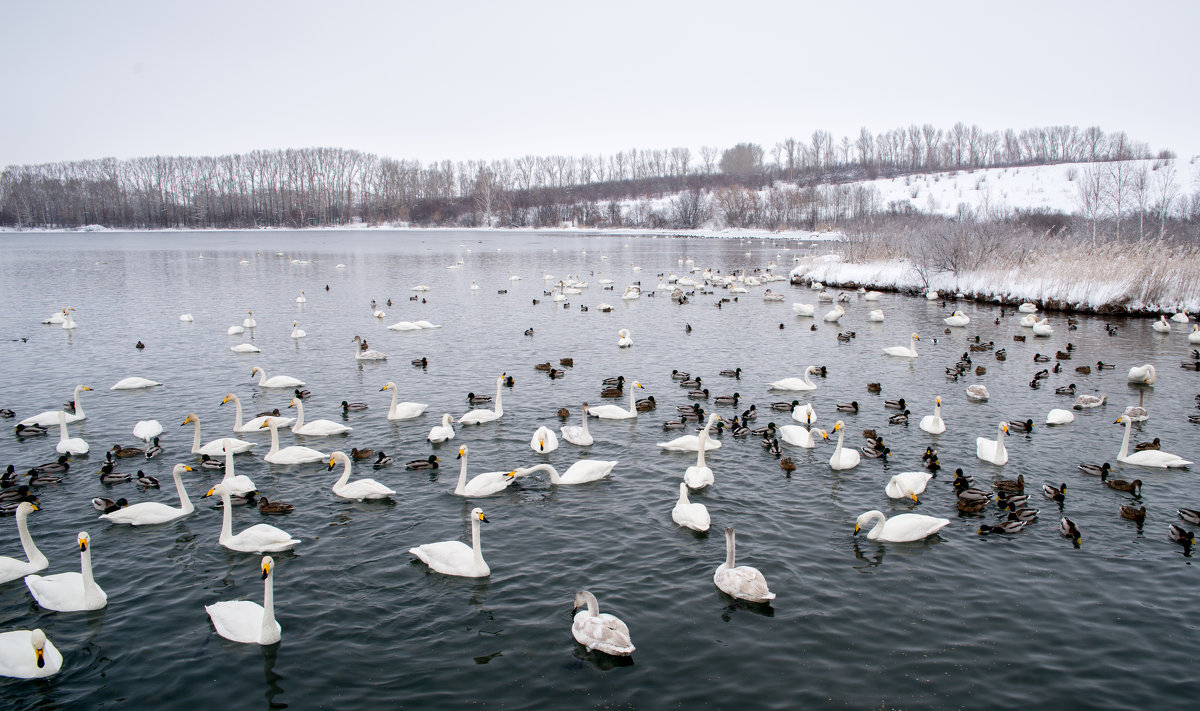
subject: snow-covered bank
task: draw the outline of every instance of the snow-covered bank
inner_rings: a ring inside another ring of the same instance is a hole
[[[1006,303],[1033,302],[1045,309],[1154,316],[1182,311],[1200,312],[1200,252],[1193,248],[1170,248],[1158,243],[1112,245],[1091,249],[1083,247],[1064,248],[1052,254],[1031,253],[1020,268],[1003,268],[927,274],[927,283],[910,260],[904,259],[849,264],[838,253],[805,258],[790,273],[801,281],[817,281],[831,285],[852,285],[885,290],[920,292],[936,290],[945,295],[963,294],[966,298]]]

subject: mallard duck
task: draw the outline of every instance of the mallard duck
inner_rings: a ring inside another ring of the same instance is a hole
[[[29,471],[35,471],[39,473],[56,473],[65,472],[70,468],[69,455],[63,454],[58,457],[55,461],[41,464],[35,466]]]
[[[258,508],[261,514],[272,515],[281,515],[290,513],[295,510],[293,505],[283,502],[271,502],[265,497],[259,497]]]
[[[603,398],[620,398],[624,396],[623,388],[619,387],[609,387],[602,389],[600,396]]]
[[[470,391],[466,397],[467,402],[471,404],[478,404],[490,402],[494,399],[490,396],[484,395],[476,395]]]
[[[1007,507],[1018,508],[1023,508],[1027,505],[1029,494],[1013,494],[1006,492],[999,492],[997,496],[997,506],[1002,509]]]
[[[118,444],[113,446],[113,448],[109,450],[115,457],[122,458],[126,458],[144,455],[145,451],[144,449],[133,447],[123,447]]]
[[[355,402],[341,401],[341,407],[344,414],[354,411],[360,411],[368,409],[368,404],[363,402]]]
[[[159,443],[159,436],[154,436],[145,451],[144,455],[147,460],[152,459],[162,453],[163,449]]]
[[[1122,505],[1119,510],[1122,518],[1134,521],[1140,525],[1144,522],[1146,515],[1146,509],[1144,506],[1140,508],[1126,505]]]
[[[1187,530],[1175,524],[1170,524],[1168,534],[1171,540],[1181,543],[1190,547],[1195,544],[1195,538],[1193,532]]]
[[[856,400],[849,403],[845,403],[839,404],[835,407],[838,411],[847,412],[857,413],[859,410],[859,405]]]
[[[668,421],[664,422],[662,428],[665,430],[682,429],[686,427],[687,421],[686,414],[677,421]]]
[[[1024,421],[1014,420],[1008,421],[1008,425],[1010,430],[1025,432],[1032,432],[1034,425],[1032,419],[1028,419]]]
[[[1074,544],[1078,547],[1081,541],[1081,534],[1075,523],[1065,516],[1061,518],[1059,530],[1062,535],[1071,539]]]
[[[748,409],[744,410],[741,416],[744,423],[748,423],[749,420],[756,419],[758,413],[757,412],[756,405],[752,404]]]
[[[867,391],[871,393],[877,393],[881,392],[881,384],[877,382],[873,383],[868,383],[866,387]]]
[[[564,367],[573,367],[574,363],[573,358],[569,357],[560,358],[559,364]]]
[[[1159,450],[1161,445],[1159,438],[1155,437],[1152,441],[1139,443],[1134,446],[1134,451]]]
[[[1046,362],[1050,361],[1050,357],[1039,353],[1035,353],[1034,358],[1033,357],[1034,362]]]
[[[17,424],[14,429],[14,433],[17,437],[21,438],[39,436],[43,436],[47,434],[47,428],[42,426],[34,425]]]
[[[993,487],[996,491],[1016,493],[1022,493],[1024,490],[1024,483],[1023,474],[1019,474],[1017,479],[998,479],[993,483]]]
[[[907,425],[909,420],[910,411],[906,409],[901,412],[893,415],[889,417],[889,424],[900,424]]]
[[[372,465],[375,470],[389,466],[393,463],[393,457],[386,455],[383,451],[379,451],[377,460]]]
[[[311,395],[311,390],[306,389],[294,388],[294,397],[298,399],[308,399]]]
[[[569,418],[571,413],[568,408],[562,407],[557,410],[556,413],[557,416],[564,419]]]
[[[779,463],[780,469],[788,473],[789,475],[797,469],[796,465],[793,459],[789,457],[783,457]]]
[[[1039,512],[1038,509],[1021,508],[1017,509],[1009,508],[1007,520],[1012,521],[1021,521],[1027,523],[1035,521]]]
[[[351,453],[352,460],[361,460],[368,459],[375,456],[375,450],[371,449],[364,449],[360,450],[356,448],[352,448]]]
[[[1026,525],[1025,521],[1015,520],[1006,520],[994,525],[982,524],[976,532],[981,535],[990,534],[1014,534],[1020,531]]]
[[[1044,496],[1060,503],[1065,500],[1065,493],[1067,487],[1065,483],[1061,483],[1058,488],[1047,484],[1043,485],[1042,489]]]
[[[206,454],[204,454],[199,465],[203,468],[217,470],[222,470],[225,468],[225,464],[223,460],[213,458]]]
[[[1121,479],[1109,479],[1105,473],[1101,479],[1104,484],[1110,488],[1115,490],[1133,493],[1137,498],[1141,496],[1142,483],[1140,479],[1136,479],[1132,481],[1128,481]]]
[[[424,368],[427,367],[428,363],[427,357],[422,357],[418,359],[414,359],[410,361],[412,366]]]
[[[885,401],[885,408],[904,410],[906,409],[906,403],[904,398],[900,398],[896,400],[889,400]]]
[[[875,429],[865,429],[861,431],[863,437],[869,440],[873,440],[877,438],[877,433]]]
[[[105,464],[100,472],[98,472],[101,483],[106,484],[114,484],[129,481],[132,477],[132,475],[119,472],[114,470],[110,464]]]
[[[891,452],[890,448],[884,447],[878,449],[874,448],[862,447],[860,450],[863,457],[870,458],[886,458],[890,456]]]
[[[653,396],[648,396],[647,398],[641,399],[636,401],[635,406],[637,411],[642,412],[652,411],[652,410],[656,409],[656,402]]]
[[[602,386],[616,386],[622,388],[625,381],[625,378],[622,376],[618,376],[614,377],[605,378],[602,382]]]
[[[956,509],[961,512],[966,513],[976,513],[982,511],[986,506],[990,499],[970,496],[958,496],[956,502]]]
[[[120,498],[115,500],[103,497],[97,497],[92,499],[93,508],[106,514],[111,513],[127,506],[129,502],[124,498]]]
[[[550,379],[560,379],[565,377],[565,371],[558,369],[552,368],[546,373]]]
[[[693,390],[688,392],[687,396],[692,399],[708,399],[710,394],[708,389],[707,388],[700,390]]]
[[[781,447],[778,438],[773,438],[767,448],[768,452],[773,455],[777,457],[781,457]]]
[[[770,422],[764,427],[751,429],[751,435],[761,437],[774,437],[777,431],[776,423]]]
[[[406,469],[411,470],[438,469],[440,460],[434,455],[430,454],[426,459],[413,460],[406,463]]]
[[[135,479],[136,483],[143,488],[160,488],[160,483],[155,477],[145,474],[142,470],[138,470]]]
[[[1105,363],[1102,361],[1097,361],[1096,366],[1097,370],[1115,369],[1115,365],[1110,363]]]
[[[680,387],[685,388],[700,389],[702,386],[702,378],[699,376],[678,382]]]
[[[1200,511],[1186,508],[1181,508],[1177,510],[1177,515],[1183,520],[1192,524],[1200,524]]]
[[[544,371],[550,371],[553,367],[552,363],[548,362],[538,363],[533,366],[535,370]]]
[[[729,377],[739,378],[742,371],[741,367],[738,367],[732,370],[727,369],[725,370],[721,370],[719,374],[722,376]]]
[[[685,381],[690,379],[691,377],[689,373],[677,370],[672,370],[671,375],[671,379],[679,381]]]
[[[733,395],[719,395],[714,398],[714,402],[719,405],[730,405],[737,406],[740,394],[735,392]]]
[[[1085,474],[1106,477],[1109,472],[1111,472],[1111,466],[1107,461],[1101,465],[1087,464],[1079,464],[1078,469]]]

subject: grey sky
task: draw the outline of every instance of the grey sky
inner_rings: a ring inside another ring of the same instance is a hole
[[[1187,156],[1200,152],[1196,128],[1200,98],[1192,76],[1200,62],[1194,35],[1200,23],[1200,3],[1058,2],[770,2],[762,1],[438,2],[329,1],[75,2],[0,0],[0,96],[0,166],[115,156],[221,154],[267,148],[336,146],[425,161],[507,158],[528,154],[608,153],[631,148],[726,146],[749,139],[768,147],[789,136],[806,140],[816,128],[854,137],[862,125],[876,131],[916,123],[949,127],[958,120],[990,129],[1066,124],[1125,131],[1134,139]]]

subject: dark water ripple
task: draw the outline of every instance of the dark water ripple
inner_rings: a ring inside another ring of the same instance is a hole
[[[1135,428],[1135,440],[1160,437],[1168,450],[1195,459],[1195,375],[1177,367],[1191,350],[1181,332],[1159,337],[1142,321],[1120,321],[1118,337],[1107,336],[1103,319],[1083,317],[1076,332],[1054,316],[1055,337],[1038,340],[990,305],[961,304],[973,325],[944,335],[941,304],[885,295],[883,325],[865,321],[869,305],[854,298],[840,327],[793,316],[790,301],[816,302],[813,292],[776,283],[788,300],[764,304],[760,289],[716,309],[717,294],[678,307],[663,295],[625,303],[619,293],[631,280],[653,290],[659,271],[681,274],[680,257],[724,271],[777,259],[785,271],[794,252],[758,242],[423,233],[254,233],[0,236],[0,272],[11,306],[0,312],[0,405],[26,415],[59,406],[78,382],[97,388],[83,397],[88,418],[71,430],[93,446],[61,485],[44,488],[30,528],[55,572],[78,568],[75,531],[91,532],[97,578],[111,601],[101,612],[63,614],[39,611],[20,582],[0,586],[2,629],[42,627],[65,655],[64,671],[49,682],[0,680],[12,708],[227,705],[232,707],[751,708],[1182,707],[1200,690],[1185,668],[1200,650],[1190,610],[1198,575],[1188,554],[1165,537],[1177,506],[1200,507],[1192,470],[1167,472],[1117,466],[1118,477],[1143,479],[1148,518],[1142,530],[1116,513],[1134,499],[1076,471],[1079,462],[1114,462],[1122,430],[1111,422],[1138,393],[1124,381],[1128,366],[1153,362],[1161,379],[1144,397],[1153,419]],[[266,650],[216,636],[202,607],[220,600],[262,598],[257,556],[230,552],[216,544],[221,512],[199,496],[220,478],[204,470],[186,476],[197,513],[170,524],[134,530],[98,522],[87,501],[97,495],[174,503],[170,465],[191,461],[186,413],[200,416],[206,441],[226,433],[234,413],[217,403],[232,390],[249,413],[287,405],[289,393],[259,390],[248,377],[252,365],[303,378],[314,392],[305,414],[339,421],[342,399],[369,402],[370,409],[348,415],[352,435],[303,441],[319,449],[382,448],[399,463],[382,471],[354,467],[399,491],[393,502],[345,503],[328,491],[337,474],[318,465],[268,466],[266,434],[248,434],[261,451],[237,464],[269,496],[298,506],[283,518],[235,508],[234,529],[266,521],[305,541],[292,553],[276,554],[276,606],[284,641]],[[662,452],[653,443],[678,435],[659,428],[687,398],[668,374],[675,368],[701,375],[713,394],[732,394],[760,408],[757,424],[792,422],[766,406],[776,400],[812,401],[827,429],[836,403],[859,400],[861,412],[844,415],[847,445],[860,446],[862,428],[879,429],[895,456],[840,473],[827,468],[832,445],[786,450],[799,467],[789,478],[757,443],[722,435],[723,447],[708,455],[718,483],[697,495],[714,520],[707,535],[681,530],[669,520],[680,477],[696,455]],[[599,403],[599,381],[618,374],[643,383],[661,406],[633,422],[591,421],[595,445],[536,455],[528,441],[538,424],[558,428],[557,408]],[[958,514],[949,480],[960,465],[982,486],[1024,473],[1041,518],[1013,537],[975,535],[996,513]],[[497,496],[472,501],[453,496],[459,444],[469,445],[469,475],[548,461],[562,471],[579,457],[620,460],[610,480],[556,488],[539,472]],[[999,419],[1035,419],[1071,402],[1052,390],[1068,382],[1111,397],[1107,407],[1078,413],[1075,424],[1009,436],[1010,464],[996,468],[974,458],[974,437],[993,436]],[[629,625],[638,649],[630,664],[587,652],[570,637],[572,593],[586,587]],[[468,512],[478,504],[489,516],[481,534],[491,577],[475,581],[433,574],[406,551],[419,543],[469,538]],[[160,492],[99,484],[95,473],[112,443],[133,444],[132,424],[150,416],[163,422],[167,456],[121,464],[163,480]],[[940,535],[919,544],[876,543],[852,534],[855,517],[875,507],[890,515],[913,511],[952,519]],[[737,529],[739,562],[762,569],[778,598],[769,606],[736,602],[715,589],[711,574],[724,557],[723,527]],[[423,438],[442,413],[463,414],[467,391],[491,395],[501,371],[516,376],[500,422],[458,429],[456,440],[431,447]],[[888,500],[881,491],[891,473],[920,468],[919,454],[933,443],[945,468],[918,503]],[[1008,350],[1008,361],[973,352],[988,374],[948,384],[942,374],[976,335]],[[25,468],[53,458],[53,442],[0,437],[0,463]],[[543,294],[541,271],[584,276],[592,285],[565,310]],[[1041,389],[1032,390],[1033,354],[1063,349],[1069,340],[1078,354]],[[831,370],[813,393],[770,393],[770,381],[799,374],[811,363]],[[396,381],[402,398],[431,404],[421,419],[386,422],[386,381]],[[386,363],[354,363],[349,346],[356,333],[392,356]],[[914,329],[922,334],[916,363],[886,359],[879,349],[904,342]],[[949,430],[932,438],[916,426],[940,394]],[[912,425],[888,425],[881,399],[909,400]],[[166,382],[150,391],[112,392],[107,387],[130,374]],[[531,365],[569,356],[577,363],[562,380],[549,380]],[[77,308],[73,333],[38,323],[67,303]],[[437,332],[393,333],[385,325],[421,318],[446,326]],[[402,464],[433,452],[443,460],[439,471],[405,472]],[[1069,484],[1063,509],[1039,496],[1041,483]],[[244,338],[224,333],[252,308],[260,327]],[[1085,534],[1079,550],[1057,532],[1065,513]],[[0,553],[20,551],[10,518],[0,524]],[[965,400],[965,384],[979,381],[993,392],[987,404]],[[1077,374],[1074,365],[1115,362],[1118,369]],[[244,339],[264,352],[242,357],[227,350]],[[635,347],[616,349],[619,328],[632,329]],[[420,281],[432,286],[425,303],[408,301]],[[310,334],[299,342],[288,338],[293,318]],[[832,337],[839,328],[858,332],[849,345]],[[716,376],[737,365],[745,371],[740,381]],[[613,292],[600,290],[601,273],[617,282]],[[882,383],[881,396],[864,391],[868,380]],[[372,318],[371,298],[389,315]],[[407,364],[427,355],[425,370]]]

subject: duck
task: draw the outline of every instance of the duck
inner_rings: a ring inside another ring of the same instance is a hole
[[[1070,538],[1076,547],[1080,545],[1082,536],[1076,524],[1068,518],[1064,516],[1060,522],[1059,531],[1065,537]]]
[[[279,444],[278,427],[274,419],[269,418],[260,427],[265,428],[270,428],[271,436],[271,447],[263,459],[269,463],[276,464],[298,464],[316,462],[325,459],[329,456],[315,449],[304,446],[295,445],[280,449]],[[232,457],[230,455],[226,462],[227,474]]]
[[[866,387],[867,391],[871,393],[877,393],[881,392],[881,384],[877,382],[868,383]]]
[[[100,518],[118,524],[126,524],[134,526],[165,523],[186,516],[194,511],[194,507],[187,494],[182,481],[182,476],[185,472],[194,471],[191,467],[183,464],[176,464],[173,468],[172,473],[180,503],[179,508],[156,502],[143,502],[130,505],[110,511],[106,510]]]
[[[341,451],[335,451],[330,454],[328,465],[328,470],[332,471],[338,462],[342,462],[343,468],[340,478],[331,487],[334,494],[343,498],[360,502],[367,499],[374,500],[388,498],[397,492],[373,479],[367,478],[350,481],[352,465],[350,457]]]
[[[371,449],[364,449],[352,448],[351,453],[351,458],[355,461],[367,460],[376,455],[375,450]]]
[[[725,531],[726,545],[726,559],[714,572],[713,581],[717,588],[731,597],[755,603],[768,603],[775,598],[776,594],[770,591],[766,579],[758,569],[750,566],[735,566],[736,558],[736,535],[733,527],[727,527]]]
[[[81,572],[67,572],[44,576],[33,574],[27,575],[23,580],[40,607],[61,612],[67,612],[102,609],[108,604],[106,592],[94,581],[91,558],[90,535],[86,532],[80,532],[77,536],[77,543],[81,556]]]
[[[790,402],[780,401],[771,403],[770,408],[774,410],[787,411],[792,411],[795,407],[799,406],[799,400],[794,400]]]
[[[1063,395],[1074,396],[1076,392],[1076,385],[1072,383],[1067,386],[1063,386],[1055,388],[1055,395]]]
[[[990,498],[973,495],[966,495],[960,494],[956,499],[956,509],[961,512],[968,513],[974,513],[982,511],[990,501]]]
[[[885,488],[885,494],[890,498],[897,499],[910,498],[915,502],[919,502],[917,496],[925,491],[928,482],[934,475],[926,472],[901,472],[891,477]]]
[[[854,534],[874,523],[867,535],[868,539],[889,542],[909,542],[921,540],[935,534],[951,522],[947,519],[917,514],[903,514],[887,518],[880,510],[870,510],[857,517]]]
[[[259,380],[257,384],[261,387],[270,388],[294,388],[304,386],[305,382],[293,377],[284,375],[278,375],[268,378],[264,370],[260,366],[255,366],[252,370],[251,376],[259,375]]]
[[[264,582],[264,600],[262,606],[247,600],[224,601],[205,606],[205,610],[219,635],[234,642],[267,646],[277,644],[281,639],[281,628],[275,617],[274,610],[273,582],[274,562],[270,556],[264,556],[260,562],[261,576]]]
[[[895,346],[882,349],[886,355],[897,357],[910,358],[917,358],[918,354],[915,348],[916,341],[920,340],[918,334],[912,333],[909,347],[901,346]]]
[[[414,555],[431,569],[441,574],[465,577],[486,577],[490,575],[490,568],[483,559],[480,541],[480,522],[489,522],[481,508],[476,507],[470,512],[472,545],[468,546],[460,541],[446,541],[422,545],[409,549],[409,553]]]
[[[1043,485],[1042,490],[1045,497],[1061,503],[1065,500],[1065,495],[1067,487],[1065,483],[1062,483],[1057,487],[1047,484]]]
[[[38,506],[30,501],[20,501],[17,505],[15,515],[18,534],[26,560],[22,560],[6,556],[0,556],[0,583],[8,582],[35,573],[48,567],[48,559],[40,551],[35,544],[29,531],[28,524],[28,517],[30,513],[40,510]]]
[[[460,473],[454,492],[455,495],[466,497],[483,497],[499,493],[509,487],[515,480],[516,471],[501,471],[487,472],[473,477],[468,481],[467,472],[468,446],[462,445],[459,449],[457,458],[461,460]]]
[[[1134,451],[1139,451],[1160,450],[1161,446],[1160,438],[1156,437],[1152,441],[1139,443],[1134,446]]]
[[[581,484],[599,480],[607,477],[619,462],[615,460],[607,460],[585,459],[573,463],[560,475],[554,467],[546,463],[516,469],[513,473],[513,477],[523,477],[535,471],[544,471],[548,473],[551,483],[555,485],[570,485]]]
[[[993,534],[1015,534],[1022,530],[1027,523],[1026,521],[1016,520],[1006,520],[994,525],[985,524],[981,525],[976,532],[980,535]]]
[[[889,417],[889,423],[894,424],[907,425],[908,423],[911,412],[906,409]]]
[[[727,369],[719,371],[719,375],[726,377],[731,377],[740,379],[740,377],[742,370],[739,366],[734,369]]]
[[[99,476],[101,483],[106,484],[114,484],[129,481],[132,477],[132,475],[114,471],[114,464],[111,460],[102,466]]]
[[[600,613],[597,600],[592,593],[585,590],[575,593],[572,611],[574,615],[571,628],[573,638],[589,651],[595,650],[612,656],[630,656],[635,650],[627,625],[617,617],[606,613]]]
[[[1102,361],[1097,361],[1096,366],[1097,370],[1115,369],[1115,365],[1110,363],[1106,363]]]
[[[431,428],[427,436],[427,441],[434,444],[450,440],[455,437],[455,432],[452,426],[454,419],[449,413],[444,413],[440,425],[436,425]]]
[[[1128,481],[1121,479],[1109,479],[1106,473],[1101,475],[1101,480],[1104,485],[1114,490],[1132,493],[1137,497],[1141,496],[1142,483],[1140,479],[1136,479],[1132,481]]]
[[[398,389],[394,382],[388,381],[380,390],[380,392],[392,390],[392,397],[387,416],[388,421],[412,419],[418,417],[426,411],[428,404],[413,402],[398,402]]]
[[[714,397],[714,402],[718,405],[728,405],[737,406],[740,394],[735,392],[733,395],[722,395]]]
[[[1120,415],[1114,424],[1125,424],[1125,431],[1120,450],[1117,457],[1118,461],[1123,463],[1156,468],[1176,468],[1185,467],[1193,463],[1176,455],[1158,450],[1150,450],[1136,451],[1132,453],[1128,453],[1132,421]]]
[[[1174,541],[1181,543],[1189,547],[1195,544],[1195,538],[1194,533],[1183,528],[1175,524],[1170,524],[1168,531],[1169,538]]]
[[[31,425],[17,424],[14,428],[14,433],[18,438],[22,438],[38,436],[43,436],[48,434],[47,428],[36,425]]]
[[[495,405],[494,409],[473,409],[458,418],[459,425],[476,424],[480,424],[497,420],[503,415],[502,398],[502,388],[506,374],[503,373],[497,380],[496,387]]]
[[[340,405],[345,416],[350,412],[354,411],[355,412],[369,409],[369,405],[364,402],[351,402],[343,400]]]
[[[249,527],[235,535],[232,532],[232,503],[230,499],[231,494],[222,483],[206,492],[205,497],[216,495],[221,497],[223,513],[219,543],[230,550],[255,553],[275,552],[291,549],[302,542],[279,528],[265,524],[256,524]]]
[[[45,678],[52,676],[61,671],[63,659],[61,652],[49,641],[41,629],[17,630],[0,633],[0,676],[24,679]]]
[[[294,511],[294,505],[288,503],[277,501],[271,501],[264,497],[259,497],[258,509],[261,514],[268,515],[283,515],[288,514]]]
[[[842,403],[837,405],[836,408],[839,411],[845,412],[856,413],[859,411],[859,405],[856,400],[849,403]]]
[[[998,479],[993,483],[993,487],[996,491],[1008,493],[1020,493],[1024,491],[1024,483],[1023,474],[1019,474],[1017,480],[1005,479]]]
[[[1032,419],[1026,419],[1025,421],[1013,420],[1008,421],[1008,427],[1010,431],[1027,432],[1032,432],[1034,425]]]
[[[810,380],[809,375],[817,370],[817,366],[809,366],[805,370],[802,378],[793,377],[791,378],[786,378],[770,383],[769,387],[776,390],[799,391],[811,391],[817,389],[817,385]]]
[[[70,465],[70,457],[66,454],[62,454],[56,460],[34,466],[30,471],[35,471],[39,473],[56,473],[69,471]],[[11,470],[13,465],[9,465]]]
[[[127,458],[145,455],[145,450],[133,447],[123,447],[118,444],[108,451],[117,458]]]
[[[1087,464],[1081,464],[1077,467],[1081,472],[1085,474],[1105,477],[1112,471],[1111,466],[1107,461],[1101,465]]]
[[[431,454],[427,458],[423,459],[412,460],[406,463],[405,468],[408,470],[414,470],[435,469],[439,468],[440,461],[436,456]]]
[[[838,440],[833,453],[829,461],[830,467],[835,470],[845,470],[855,468],[860,463],[860,454],[856,449],[843,447],[844,441],[845,426],[843,421],[839,420],[834,425],[832,432],[838,432]],[[822,432],[822,438],[828,440],[828,433]]]
[[[657,405],[654,396],[649,396],[646,398],[637,400],[635,404],[636,409],[640,412],[646,412],[655,410]]]
[[[797,469],[797,466],[791,457],[783,457],[779,463],[780,469],[787,473],[788,476]]]
[[[1192,524],[1200,524],[1200,511],[1193,509],[1181,508],[1177,510],[1177,515],[1183,520]]]
[[[902,410],[906,409],[906,402],[904,398],[901,398],[896,400],[888,400],[884,402],[885,408],[892,409]]]
[[[1122,518],[1134,521],[1140,525],[1144,522],[1146,515],[1146,509],[1144,506],[1139,508],[1137,507],[1123,505],[1119,507],[1119,512]]]
[[[415,367],[426,368],[428,365],[428,361],[427,357],[423,357],[416,359],[411,360],[410,363]]]
[[[162,453],[163,449],[159,442],[159,437],[157,436],[152,437],[148,447],[146,449],[144,455],[147,460],[154,458]]]
[[[940,396],[935,398],[935,408],[934,413],[923,417],[919,424],[920,429],[931,434],[940,434],[945,432],[946,427],[940,413],[941,403]]]
[[[203,454],[201,459],[200,466],[206,469],[223,470],[225,466],[224,461],[216,459],[207,454]]]
[[[589,405],[585,402],[582,406],[581,426],[563,425],[560,430],[563,440],[578,446],[589,446],[593,444],[594,440],[588,429],[587,422],[589,415]]]

